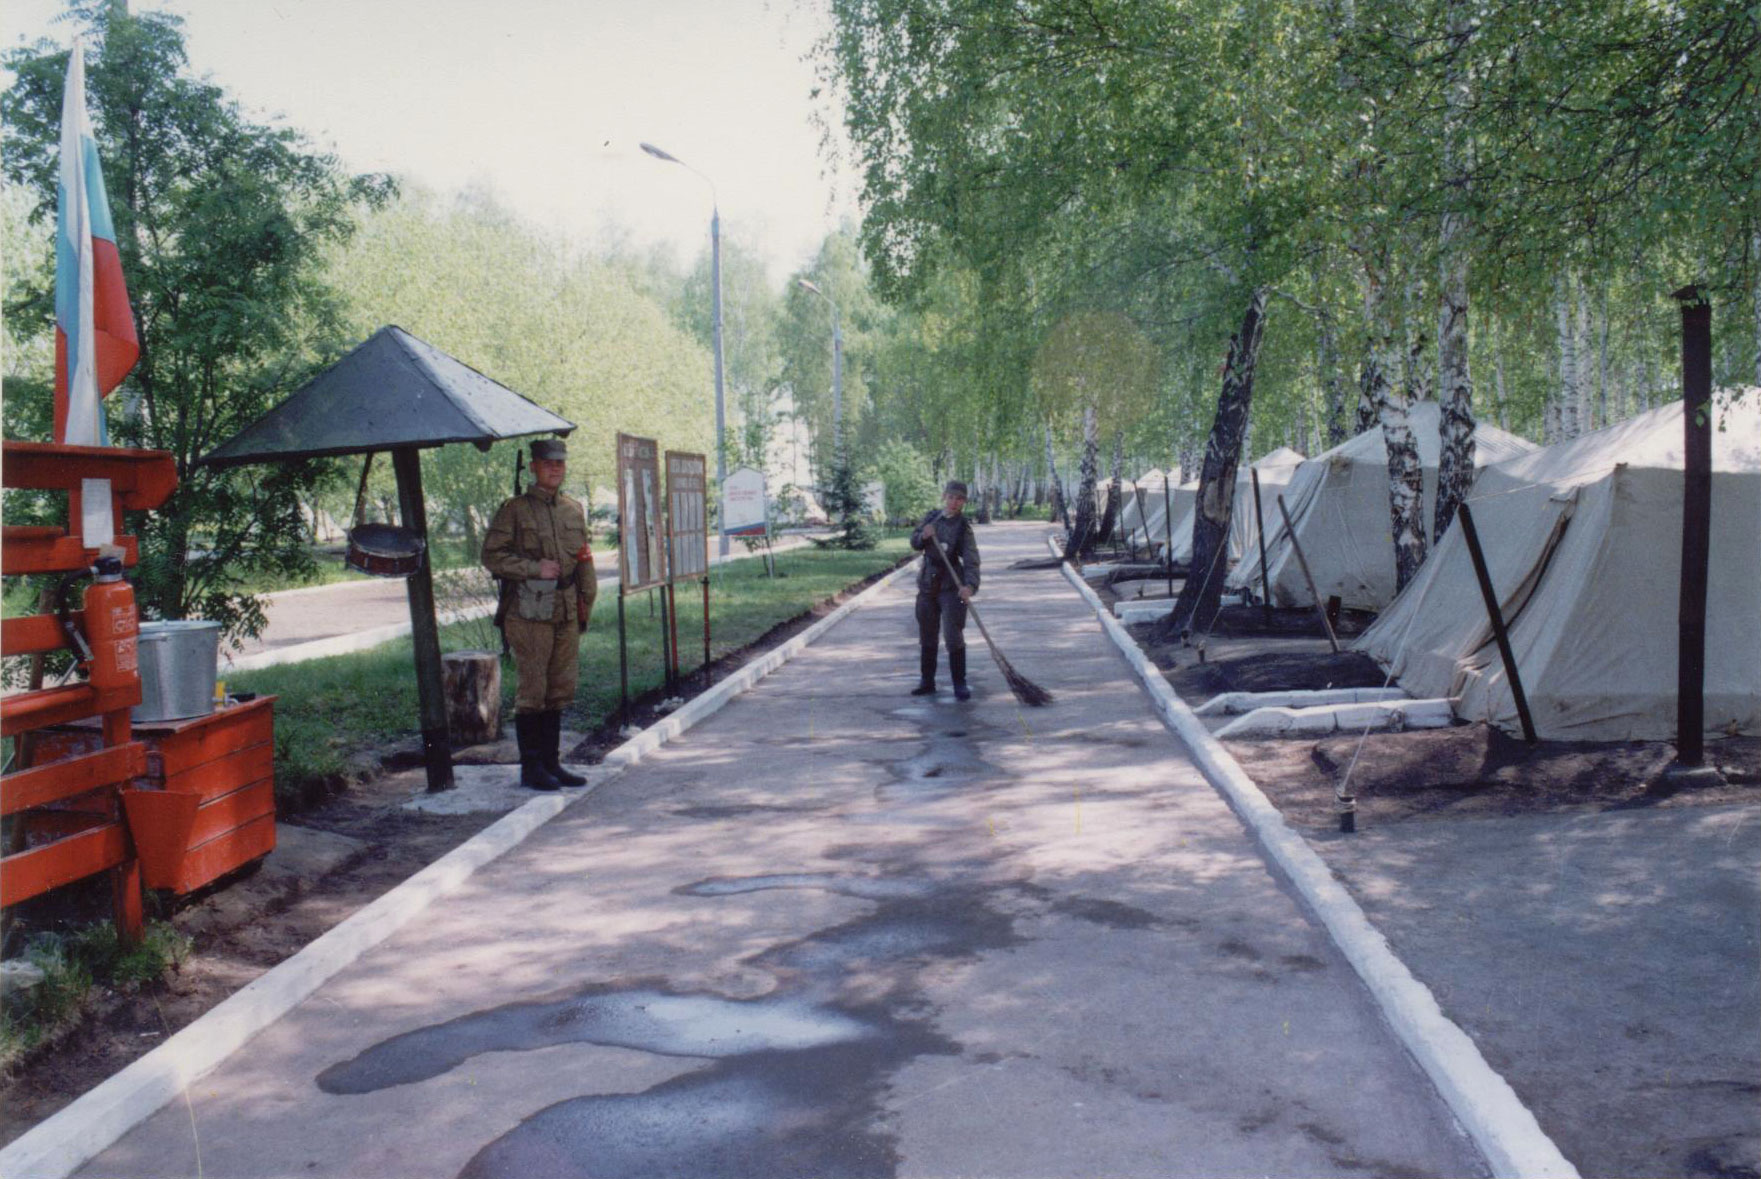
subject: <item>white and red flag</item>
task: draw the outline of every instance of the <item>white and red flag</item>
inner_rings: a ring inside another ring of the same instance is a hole
[[[54,395],[54,441],[72,445],[108,445],[100,399],[117,387],[136,362],[140,351],[97,150],[86,107],[82,46],[76,38],[67,70],[62,117],[56,247],[56,361]]]

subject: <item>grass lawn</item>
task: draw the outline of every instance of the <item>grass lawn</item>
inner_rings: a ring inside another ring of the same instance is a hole
[[[228,690],[276,694],[276,792],[288,809],[298,808],[346,772],[358,756],[418,732],[418,708],[411,643],[406,637],[364,652],[228,675]],[[713,568],[711,574],[711,658],[721,658],[859,581],[893,566],[910,553],[905,537],[898,534],[868,552],[798,549],[776,555],[777,578],[767,577],[762,560],[744,560]],[[620,700],[616,589],[602,587],[589,632],[581,638],[581,686],[566,726],[585,731],[595,729],[615,714]],[[661,686],[664,672],[659,611],[655,592],[643,591],[625,600],[631,698]],[[702,662],[702,600],[699,586],[678,587],[681,670],[689,674]],[[500,642],[487,620],[441,628],[441,650],[497,649]],[[503,662],[504,717],[511,716],[514,679],[511,658]]]

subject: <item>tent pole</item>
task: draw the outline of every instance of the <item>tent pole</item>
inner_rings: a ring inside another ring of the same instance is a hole
[[[1297,559],[1333,653],[1340,654],[1340,648],[1324,604],[1321,600],[1288,514],[1282,494],[1277,496],[1277,503],[1292,545],[1293,551]]]
[[[454,783],[431,570],[432,550],[429,546],[418,448],[408,446],[394,448],[392,454],[402,524],[423,541],[424,548],[416,570],[405,580],[411,617],[422,744],[429,792],[451,789]]]
[[[1506,625],[1490,578],[1477,531],[1468,503],[1463,501],[1457,510],[1481,594],[1512,691],[1525,741],[1532,745],[1539,741],[1508,637]]]
[[[1250,466],[1259,548],[1259,559],[1261,574],[1264,617],[1269,624],[1272,617],[1272,605],[1270,599],[1268,569],[1265,534],[1260,485],[1257,471]]]

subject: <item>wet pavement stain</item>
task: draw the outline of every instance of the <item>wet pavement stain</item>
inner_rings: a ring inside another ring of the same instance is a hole
[[[1118,929],[1143,929],[1162,925],[1161,919],[1146,910],[1119,902],[1099,898],[1073,897],[1055,903],[1050,907],[1054,911],[1092,923]]]
[[[961,1046],[932,1029],[915,976],[925,961],[956,961],[1021,943],[1012,917],[994,904],[1004,895],[1039,903],[1022,882],[936,881],[916,872],[889,879],[848,874],[802,873],[699,881],[677,891],[709,898],[776,889],[817,888],[877,901],[865,915],[774,946],[743,961],[777,977],[778,990],[758,1001],[673,992],[653,980],[595,985],[552,1000],[506,1005],[394,1037],[322,1072],[317,1082],[327,1093],[356,1094],[437,1077],[482,1052],[531,1050],[569,1043],[601,1044],[709,1060],[705,1067],[638,1093],[570,1098],[538,1111],[478,1152],[461,1171],[461,1179],[518,1179],[538,1175],[633,1179],[650,1176],[889,1176],[897,1169],[896,1146],[881,1120],[889,1076],[915,1056],[960,1054]]]

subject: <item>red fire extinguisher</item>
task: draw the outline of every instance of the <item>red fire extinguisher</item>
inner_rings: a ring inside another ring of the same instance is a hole
[[[123,578],[121,559],[111,556],[100,557],[93,567],[64,579],[59,589],[61,628],[86,667],[90,684],[101,692],[138,685],[138,613],[132,588]],[[83,635],[72,623],[64,598],[73,581],[89,573],[96,582],[85,594],[83,608],[85,628]]]

